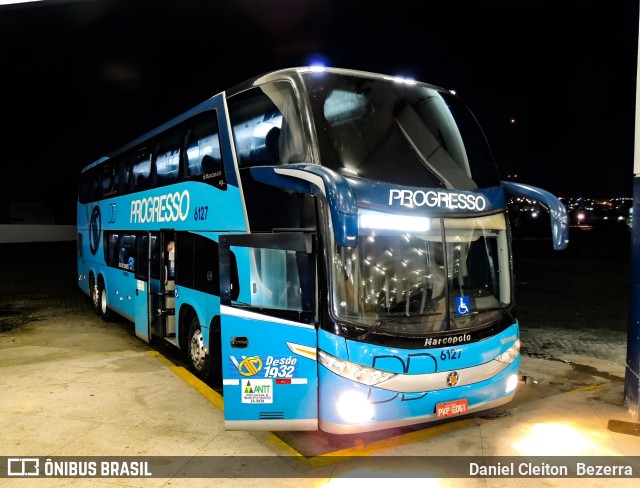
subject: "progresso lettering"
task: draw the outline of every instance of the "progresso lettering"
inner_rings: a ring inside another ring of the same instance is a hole
[[[415,207],[420,207],[424,206],[433,207],[444,207],[450,209],[455,209],[477,211],[482,211],[486,209],[487,205],[487,201],[484,196],[464,193],[454,193],[431,191],[423,191],[419,190],[415,191],[407,190],[390,190],[389,197],[389,205],[396,203],[404,206]]]
[[[190,199],[190,193],[185,189],[182,193],[176,192],[154,197],[132,200],[131,204],[130,223],[147,223],[185,221],[189,215]]]

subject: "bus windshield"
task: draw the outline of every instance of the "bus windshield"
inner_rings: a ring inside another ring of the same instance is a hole
[[[408,186],[470,190],[485,187],[499,186],[500,180],[494,160],[485,138],[475,118],[460,99],[449,92],[421,83],[407,83],[392,77],[377,78],[352,76],[326,72],[303,74],[307,88],[317,136],[321,164],[347,177],[355,177]]]
[[[498,312],[507,308],[511,301],[510,268],[507,234],[504,213],[474,218],[413,218],[410,226],[403,225],[407,220],[402,216],[363,211],[360,216],[361,228],[356,248],[335,246],[332,258],[333,310],[337,317],[383,332],[398,335],[418,336],[441,331],[475,328],[487,323]],[[382,229],[375,224],[386,221],[396,221],[396,229]]]

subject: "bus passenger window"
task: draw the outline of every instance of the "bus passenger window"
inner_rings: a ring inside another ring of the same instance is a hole
[[[100,178],[99,189],[99,198],[107,198],[112,197],[118,194],[118,174],[117,167],[110,163],[107,163],[102,173]]]
[[[106,254],[105,259],[107,265],[113,267],[118,267],[118,250],[119,234],[115,233],[111,233],[108,237],[108,241],[105,247]]]
[[[180,148],[182,136],[182,127],[177,127],[161,135],[158,142],[155,153],[156,157],[155,166],[156,166],[157,184],[162,185],[173,183],[178,180],[180,164]]]
[[[267,249],[252,249],[256,273],[250,277],[251,283],[251,306],[301,311],[301,285],[295,251]]]
[[[186,151],[186,162],[187,178],[192,180],[205,182],[226,191],[226,178],[223,167],[217,121],[216,112],[205,112],[195,117],[188,123]]]
[[[131,271],[134,271],[135,267],[135,256],[136,248],[135,244],[136,240],[136,235],[122,235],[119,243],[118,266],[119,268]]]
[[[194,235],[193,246],[193,255],[197,260],[193,272],[193,288],[196,290],[218,296],[220,295],[219,286],[219,273],[218,244],[217,242],[199,235]]]
[[[111,184],[112,176],[110,168],[106,168],[102,174],[100,179],[99,188],[99,196],[102,198],[109,196],[109,192],[111,188]]]
[[[230,117],[239,165],[246,167],[260,165],[271,165],[302,162],[311,160],[306,155],[306,143],[292,86],[284,81],[265,84],[231,97],[229,101]]]
[[[134,189],[137,191],[143,190],[149,188],[151,183],[151,161],[149,152],[145,149],[142,149],[137,155],[131,171],[132,172],[131,176],[133,179]]]
[[[119,194],[125,194],[131,190],[130,185],[130,155],[126,154],[120,157],[117,162],[118,172],[118,190]]]
[[[148,259],[148,235],[142,235],[137,239],[136,260],[136,278],[146,281],[147,277]]]

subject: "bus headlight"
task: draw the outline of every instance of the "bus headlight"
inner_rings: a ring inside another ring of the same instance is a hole
[[[520,341],[518,338],[514,343],[509,349],[495,358],[495,360],[508,364],[510,364],[519,356],[520,350]]]
[[[321,364],[334,373],[345,378],[370,386],[386,381],[395,376],[395,373],[385,371],[360,365],[344,360],[337,358],[322,351],[318,351],[318,359]]]
[[[369,402],[364,394],[353,391],[348,391],[338,396],[337,403],[337,411],[344,421],[351,423],[360,423],[373,420],[373,405]]]

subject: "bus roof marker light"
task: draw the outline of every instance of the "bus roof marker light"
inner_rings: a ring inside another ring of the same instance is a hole
[[[313,72],[324,72],[326,68],[329,64],[329,59],[325,54],[316,52],[311,54],[307,59],[306,65],[307,65],[309,70]]]
[[[383,79],[390,81],[411,85],[416,85],[417,83],[415,79],[406,77],[396,76],[383,76]]]
[[[359,226],[363,229],[378,229],[402,231],[422,232],[430,230],[430,222],[428,217],[389,214],[380,212],[362,210],[359,215]]]

